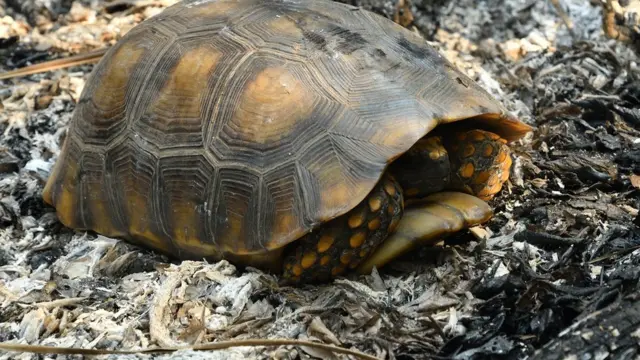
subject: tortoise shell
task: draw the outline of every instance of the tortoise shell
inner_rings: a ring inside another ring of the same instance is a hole
[[[44,192],[44,200],[56,207],[60,221],[68,227],[95,231],[108,236],[125,238],[181,258],[220,257],[224,254],[260,254],[283,247],[329,220],[348,212],[367,196],[390,163],[437,126],[462,120],[514,140],[528,131],[489,94],[462,73],[414,33],[372,12],[326,0],[187,0],[170,7],[129,31],[97,64],[80,97],[62,149]]]

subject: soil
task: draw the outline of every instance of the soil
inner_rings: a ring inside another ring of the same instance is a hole
[[[0,342],[103,349],[139,349],[252,338],[310,340],[357,350],[384,359],[629,359],[637,357],[640,320],[640,84],[636,42],[610,39],[603,29],[604,0],[436,0],[342,0],[390,18],[415,31],[536,130],[513,145],[514,165],[509,185],[491,203],[496,216],[485,225],[460,232],[439,245],[423,248],[365,276],[348,275],[329,284],[279,287],[276,276],[253,269],[239,269],[229,263],[178,262],[118,240],[64,228],[42,200],[42,188],[59,153],[66,126],[93,65],[86,65],[0,81]],[[133,27],[171,4],[176,0],[27,0],[0,0],[0,71],[109,46]],[[182,351],[160,355],[125,355],[116,358],[212,359],[276,358],[280,359],[347,358],[309,347],[288,345],[276,347],[241,347],[210,352]],[[0,359],[28,359],[45,358],[31,353],[0,352]],[[636,18],[625,12],[618,24],[633,34]],[[79,358],[68,355],[47,355],[56,359]],[[630,9],[635,1],[619,2]]]

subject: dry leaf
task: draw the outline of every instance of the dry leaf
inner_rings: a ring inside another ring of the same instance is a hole
[[[310,336],[315,336],[321,339],[326,342],[331,343],[335,345],[341,345],[340,341],[326,326],[319,317],[314,317],[309,326],[307,330]]]

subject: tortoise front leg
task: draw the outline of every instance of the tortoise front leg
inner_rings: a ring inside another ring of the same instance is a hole
[[[459,231],[488,221],[492,217],[493,212],[487,203],[475,196],[459,192],[440,192],[428,196],[406,210],[395,232],[388,237],[368,258],[359,265],[356,271],[362,274],[369,274],[374,266],[379,268],[396,258],[414,249],[418,246],[430,245],[448,235]]]
[[[402,190],[394,178],[389,175],[384,175],[382,180],[378,183],[372,192],[356,207],[347,213],[324,224],[318,229],[308,234],[290,245],[284,258],[283,283],[302,283],[325,282],[332,279],[350,269],[354,269],[376,249],[397,226],[403,214],[404,204]]]
[[[374,266],[380,267],[397,257],[410,251],[419,245],[429,245],[447,235],[487,221],[493,216],[491,208],[484,200],[491,200],[501,189],[503,184],[508,178],[512,160],[505,140],[493,133],[478,129],[465,131],[455,131],[439,136],[434,136],[423,139],[419,142],[390,169],[405,189],[407,208],[395,233],[391,234],[356,270],[361,273],[369,273]],[[421,194],[437,191],[423,198]]]

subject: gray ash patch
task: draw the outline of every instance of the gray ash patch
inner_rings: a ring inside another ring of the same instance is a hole
[[[57,234],[53,241],[44,248],[30,252],[27,258],[27,262],[32,269],[37,269],[43,266],[47,268],[49,267],[62,256],[65,255],[64,244],[69,241],[71,237],[70,234]]]
[[[26,137],[21,134],[19,129],[11,129],[7,134],[0,142],[4,146],[11,149],[11,153],[18,158],[19,167],[24,167],[29,160],[31,156],[30,151],[32,147],[32,143],[30,139]]]
[[[615,160],[618,165],[624,170],[631,173],[640,173],[640,149],[634,149],[628,152],[621,152],[616,156]]]
[[[8,148],[12,155],[18,158],[20,168],[24,168],[27,163],[33,159],[33,153],[37,145],[33,140],[44,134],[53,135],[58,131],[60,125],[59,122],[62,117],[69,117],[75,106],[69,101],[63,100],[53,102],[47,109],[30,114],[24,126],[12,126],[9,124],[3,124],[5,136],[0,139],[0,147]],[[37,151],[38,155],[46,158],[52,155],[49,151],[45,151],[41,152]],[[11,129],[7,129],[10,125]]]
[[[29,21],[33,25],[37,24],[42,17],[52,20],[61,15],[68,13],[71,8],[72,0],[5,0],[10,9],[16,13],[25,16]]]
[[[49,59],[49,54],[46,52],[20,46],[19,43],[6,42],[6,47],[0,48],[0,64],[6,69],[14,69],[22,67]]]
[[[457,33],[478,44],[485,39],[491,39],[497,42],[503,42],[512,38],[525,38],[534,32],[550,36],[558,24],[563,24],[551,1],[537,1],[515,0],[510,1],[494,0],[483,0],[477,1],[465,0],[454,2],[431,4],[427,2],[419,2],[425,7],[436,13],[441,29]],[[567,0],[559,2],[564,10],[575,24],[577,40],[584,40],[601,39],[601,19],[599,5],[579,0]],[[570,46],[572,42],[572,36],[567,29],[560,25],[557,31],[560,36],[556,38],[558,46]],[[473,6],[474,11],[467,11],[468,6]]]
[[[11,256],[6,250],[0,249],[0,266],[4,266],[7,265],[13,260]]]

